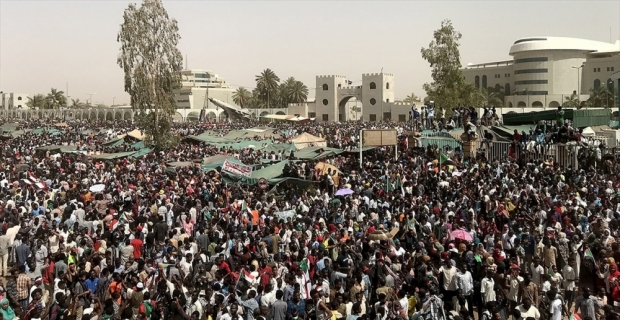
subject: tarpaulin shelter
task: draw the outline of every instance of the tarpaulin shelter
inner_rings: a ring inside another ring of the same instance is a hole
[[[325,147],[309,147],[295,152],[295,157],[299,159],[318,159],[330,156],[334,156],[345,152],[341,149]]]
[[[298,150],[309,147],[325,147],[328,145],[327,144],[324,138],[320,138],[312,135],[308,133],[303,133],[299,135],[292,139],[292,142]]]
[[[142,141],[145,138],[143,134],[140,130],[136,129],[126,134],[120,135],[117,137],[122,139],[128,137],[134,138],[134,139]]]
[[[132,158],[137,158],[142,157],[152,152],[154,150],[150,148],[142,148],[132,154],[131,155]]]
[[[93,155],[92,157],[93,159],[106,160],[111,160],[118,159],[131,156],[132,155],[137,152],[133,151],[132,151],[130,152],[111,153],[107,153],[98,155]]]

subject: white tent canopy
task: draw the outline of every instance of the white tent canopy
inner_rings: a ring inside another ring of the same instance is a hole
[[[587,127],[582,131],[582,135],[588,137],[595,136],[596,134],[596,133],[591,127]]]
[[[291,142],[293,143],[298,150],[308,147],[317,146],[326,147],[327,145],[325,139],[318,137],[312,135],[307,133],[302,133],[302,134],[293,138]]]

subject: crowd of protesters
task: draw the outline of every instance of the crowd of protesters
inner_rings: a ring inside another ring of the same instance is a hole
[[[0,276],[5,277],[0,292],[0,318],[5,319],[94,319],[325,320],[387,319],[432,320],[578,319],[587,320],[616,319],[620,299],[620,271],[615,261],[620,261],[620,181],[616,162],[604,172],[592,167],[576,170],[564,168],[553,160],[463,158],[459,161],[443,161],[434,150],[413,147],[405,148],[381,147],[365,152],[361,168],[358,155],[349,152],[316,160],[295,160],[292,168],[304,183],[285,182],[274,187],[229,183],[219,170],[204,171],[192,164],[171,174],[165,170],[168,162],[200,159],[219,154],[232,155],[245,164],[259,164],[261,159],[282,160],[290,155],[183,142],[171,149],[154,151],[142,157],[93,161],[92,154],[104,153],[103,143],[134,128],[130,122],[70,122],[56,134],[31,133],[47,123],[34,121],[17,124],[21,133],[0,141],[2,168],[0,172]],[[396,128],[403,133],[410,129],[405,123],[338,123],[272,124],[280,133],[272,143],[285,143],[303,131],[326,139],[328,146],[348,150],[356,148],[361,128]],[[228,122],[215,124],[177,124],[175,135],[196,135],[210,129],[224,134],[254,126],[250,123]],[[46,145],[74,146],[78,152],[36,151]],[[339,169],[325,174],[315,167],[321,160]],[[92,186],[104,184],[103,190],[92,191]]]

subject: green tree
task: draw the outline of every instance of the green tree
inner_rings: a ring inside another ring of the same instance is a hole
[[[579,97],[577,96],[578,95],[574,93],[569,96],[566,96],[563,105],[563,107],[568,108],[576,108],[580,107]]]
[[[413,104],[415,102],[420,101],[418,96],[413,93],[412,93],[406,97],[403,101],[405,103],[409,104]]]
[[[36,95],[32,97],[28,97],[28,100],[25,105],[32,109],[46,109],[48,105],[47,102],[46,96],[42,94],[36,94]]]
[[[261,74],[256,76],[256,88],[259,94],[258,96],[259,100],[266,102],[267,108],[271,107],[271,101],[277,101],[277,97],[278,93],[280,78],[275,74],[275,72],[268,68],[262,71]]]
[[[460,32],[456,31],[450,20],[444,20],[441,24],[441,28],[434,31],[433,38],[435,39],[430,43],[428,48],[421,48],[422,57],[429,62],[431,69],[431,74],[433,82],[424,84],[423,87],[429,99],[434,101],[436,106],[444,108],[447,111],[445,116],[450,117],[452,108],[464,104],[463,98],[464,88],[467,84],[461,70],[462,66],[460,61],[459,42],[462,36]]]
[[[607,86],[603,86],[596,88],[590,88],[590,97],[587,101],[587,106],[590,107],[602,108],[606,106],[612,108],[615,104],[614,102],[616,98],[615,89],[613,93]]]
[[[172,132],[171,127],[176,107],[175,91],[179,89],[181,85],[182,54],[177,47],[180,39],[178,24],[175,19],[170,18],[161,0],[144,0],[139,8],[131,3],[124,12],[123,19],[117,40],[121,45],[117,62],[124,72],[125,91],[130,95],[131,105],[138,113],[135,118],[138,126],[144,130],[146,135],[154,144],[156,148],[161,149],[168,147],[172,141]]]
[[[302,82],[297,80],[293,77],[290,77],[280,84],[278,88],[278,94],[277,105],[284,108],[288,106],[289,103],[299,103],[303,102],[307,100],[308,90],[307,86]]]
[[[62,107],[66,106],[67,101],[63,91],[60,91],[54,88],[51,88],[51,92],[49,93],[48,94],[46,98],[49,110],[50,109],[59,109]]]
[[[501,90],[496,90],[493,88],[489,87],[489,88],[478,91],[478,93],[480,96],[480,101],[483,103],[482,107],[491,107],[493,106],[499,108],[503,107],[503,99],[501,96]]]
[[[243,108],[248,107],[249,104],[252,97],[252,93],[250,91],[243,87],[239,87],[232,95],[233,101],[235,104]]]
[[[78,109],[80,108],[84,108],[85,106],[85,104],[78,99],[71,99],[71,103],[70,108]]]

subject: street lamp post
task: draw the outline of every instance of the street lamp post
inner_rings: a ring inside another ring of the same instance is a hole
[[[580,70],[584,67],[585,63],[582,63],[581,66],[578,67],[572,66],[572,68],[577,69],[577,94],[578,104],[580,104],[580,96],[581,92],[580,83]]]
[[[93,102],[92,99],[93,94],[94,95],[96,95],[96,93],[88,93],[86,94],[90,96],[89,103],[92,107]]]

